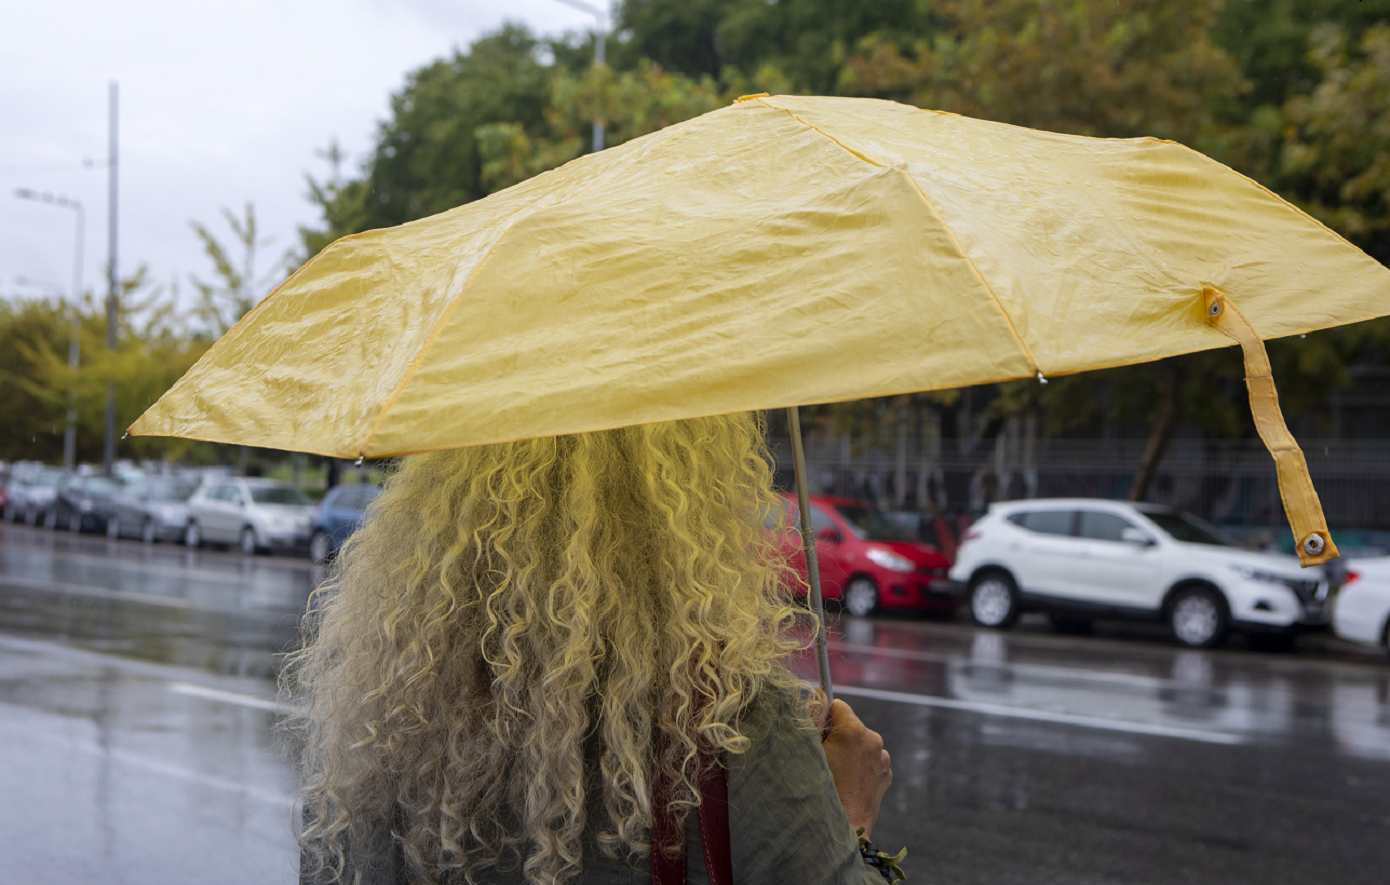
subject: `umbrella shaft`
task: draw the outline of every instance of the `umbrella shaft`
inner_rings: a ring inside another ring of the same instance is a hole
[[[815,616],[816,637],[815,642],[820,685],[825,695],[827,705],[833,702],[833,695],[826,640],[825,616],[809,500],[809,490],[798,408],[792,405],[788,410],[799,511],[799,521],[809,586],[811,606]]]

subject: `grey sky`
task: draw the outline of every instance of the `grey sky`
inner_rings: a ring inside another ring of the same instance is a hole
[[[0,1],[5,34],[0,54],[0,294],[43,294],[41,289],[17,286],[19,276],[71,288],[75,232],[73,212],[13,197],[16,187],[56,192],[81,200],[87,213],[83,288],[102,295],[107,254],[106,175],[103,166],[84,167],[84,157],[101,162],[107,153],[107,82],[120,83],[120,269],[125,275],[144,262],[157,283],[179,279],[189,302],[188,273],[211,273],[188,222],[193,218],[229,235],[219,212],[254,202],[262,231],[274,241],[263,253],[262,268],[297,244],[296,228],[318,217],[305,197],[304,173],[325,177],[329,167],[314,155],[336,138],[355,168],[407,73],[513,19],[549,35],[592,26],[593,18],[553,0],[240,0],[127,0],[118,4],[93,0]]]

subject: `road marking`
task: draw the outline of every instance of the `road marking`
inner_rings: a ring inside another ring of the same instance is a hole
[[[1011,671],[1016,673],[1109,683],[1156,689],[1167,688],[1189,688],[1193,686],[1176,680],[1132,674],[1088,670],[1083,668],[1048,665],[974,660],[945,654],[907,649],[885,648],[835,641],[827,643],[827,650],[845,653],[866,654],[935,663],[942,663],[968,669],[974,668]]]
[[[991,716],[1020,719],[1081,727],[1226,745],[1244,744],[1247,740],[1239,735],[1153,724],[1133,722],[1003,705],[960,700],[838,684],[833,687],[836,694],[924,706],[973,712]]]
[[[291,711],[287,705],[270,698],[217,689],[186,682],[175,682],[168,685],[170,691],[179,694],[213,700],[231,704],[283,714],[287,714]]]
[[[0,579],[0,586],[9,585],[26,589],[33,589],[79,596],[127,601],[174,608],[189,608],[189,602],[186,598],[119,590],[89,585],[80,585],[34,579],[11,575],[2,575]]]

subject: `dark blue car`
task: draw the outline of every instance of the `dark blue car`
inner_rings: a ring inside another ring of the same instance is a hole
[[[310,556],[315,564],[324,564],[332,558],[351,534],[361,524],[365,510],[380,492],[380,487],[368,484],[339,485],[328,491],[320,505],[318,514],[312,522],[309,546]]]

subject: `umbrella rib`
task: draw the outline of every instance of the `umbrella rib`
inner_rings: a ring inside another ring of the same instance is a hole
[[[963,247],[955,233],[914,178],[901,165],[896,171],[900,172],[908,181],[938,222],[942,229],[950,238],[958,253],[966,263],[1005,320],[1014,339],[1034,372],[1041,374],[1041,370],[1026,344],[1019,333],[1012,317],[973,260]]]
[[[909,182],[950,239],[955,248],[991,299],[1005,320],[1016,343],[1028,362],[1033,372],[1040,373],[1040,368],[1015,326],[1013,319],[946,221],[922,189],[918,182],[901,167],[897,168]],[[878,162],[846,145],[825,131],[804,120],[788,109],[777,107],[760,98],[755,101],[772,109],[781,111],[804,126],[822,136],[852,155],[877,168],[888,168],[885,164]]]

